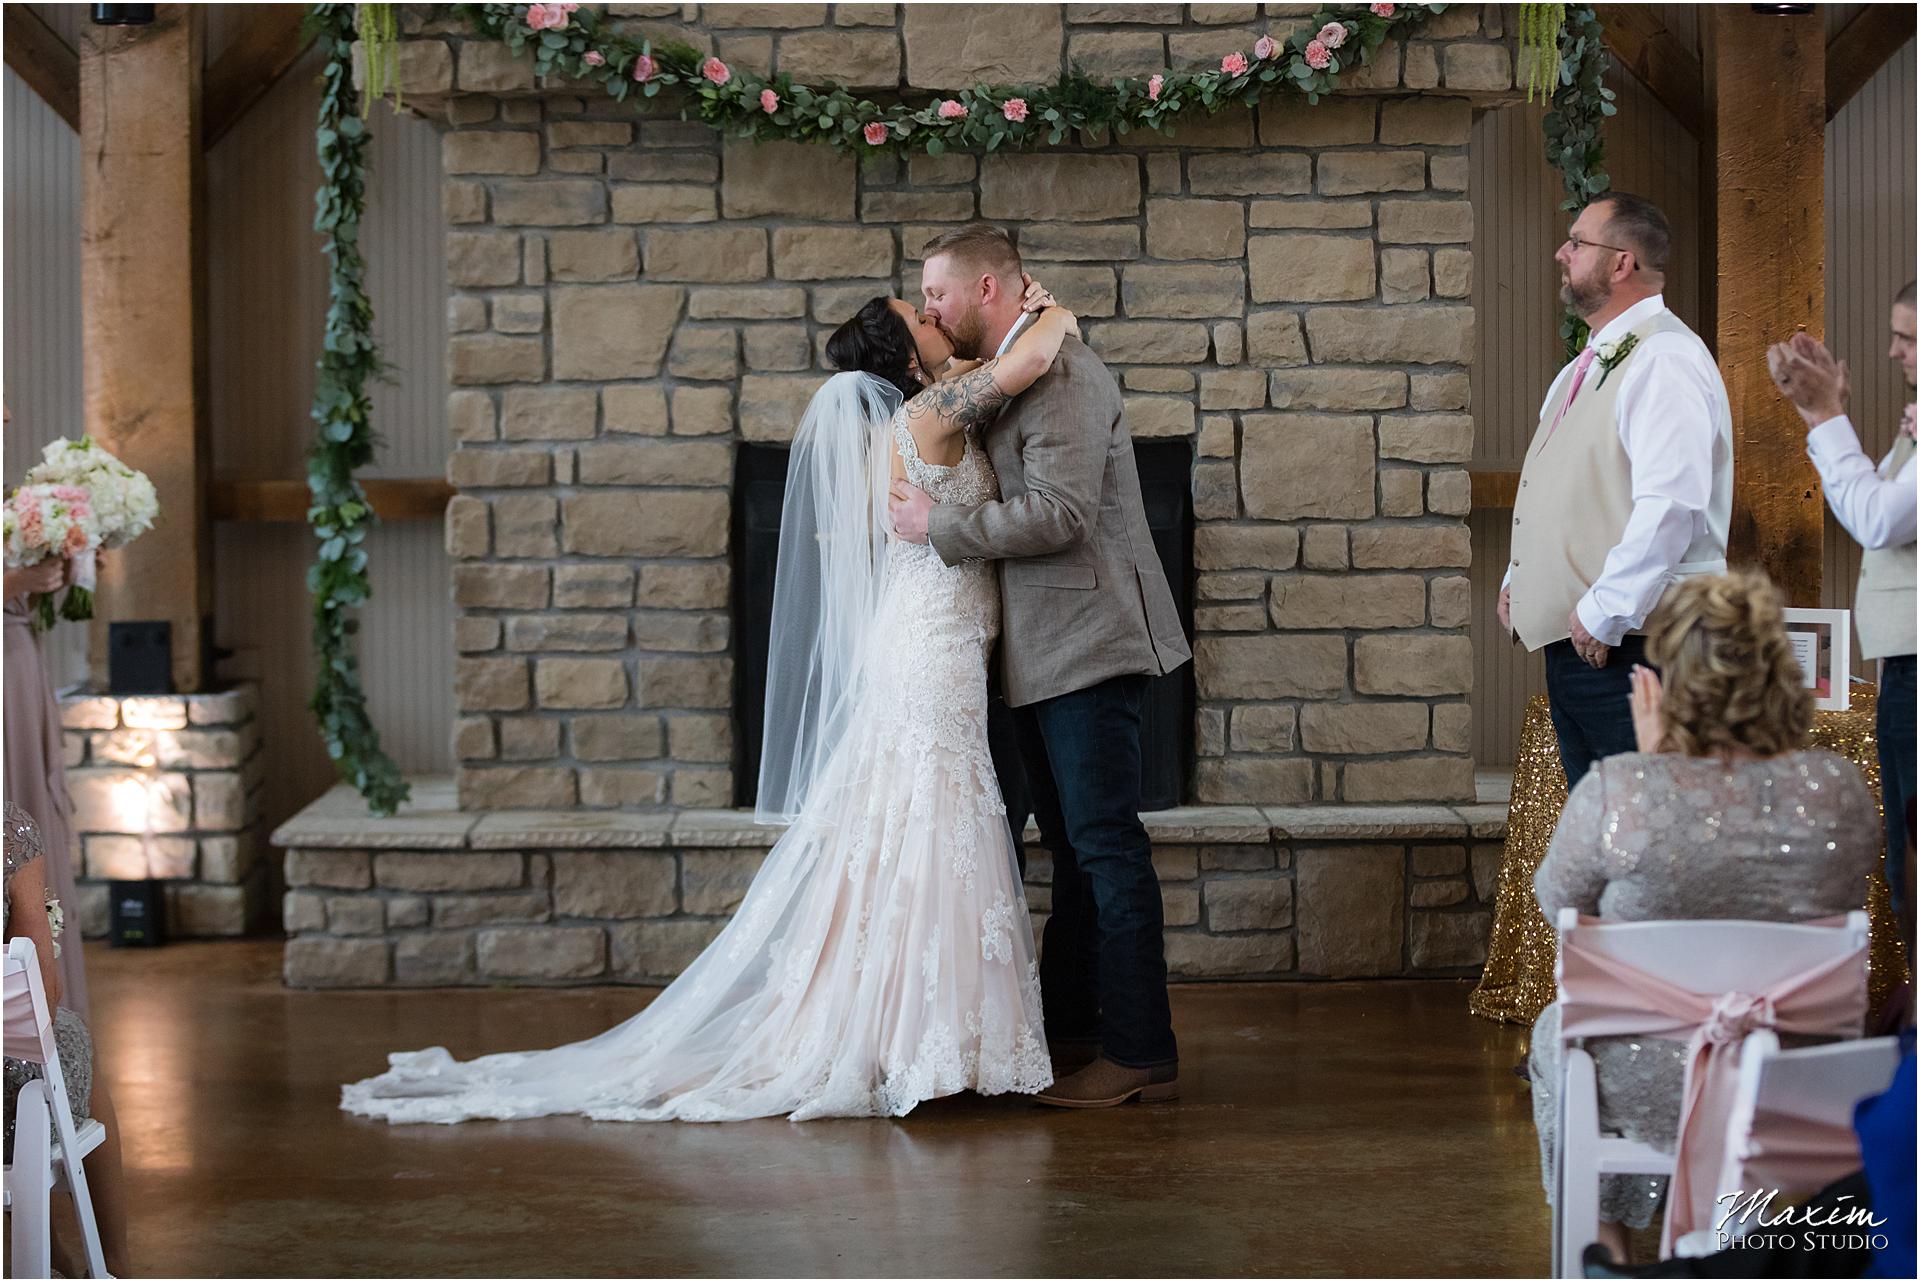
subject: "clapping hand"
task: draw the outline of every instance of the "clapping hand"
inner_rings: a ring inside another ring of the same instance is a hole
[[[1771,345],[1767,352],[1769,373],[1776,387],[1795,407],[1809,428],[1846,413],[1850,397],[1850,373],[1846,362],[1835,359],[1823,343],[1802,331],[1787,341]]]
[[[1663,688],[1659,675],[1651,669],[1635,664],[1630,673],[1631,691],[1630,702],[1638,752],[1653,753],[1661,751],[1665,732],[1662,708]]]

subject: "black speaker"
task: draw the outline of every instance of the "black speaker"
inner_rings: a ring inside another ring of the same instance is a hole
[[[157,947],[165,943],[166,923],[165,883],[156,879],[116,880],[109,883],[109,939],[111,947]]]
[[[109,677],[110,693],[117,695],[172,694],[171,622],[167,620],[136,620],[109,622]]]
[[[91,9],[91,22],[95,25],[116,26],[149,25],[155,20],[155,6],[148,4],[92,4]]]

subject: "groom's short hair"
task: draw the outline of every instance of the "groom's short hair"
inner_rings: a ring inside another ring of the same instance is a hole
[[[922,261],[943,255],[950,256],[969,273],[989,273],[1009,284],[1019,281],[1023,269],[1014,234],[999,226],[984,222],[973,222],[939,235],[927,242],[922,251]]]

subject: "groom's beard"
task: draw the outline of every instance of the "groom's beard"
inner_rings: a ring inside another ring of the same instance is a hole
[[[954,355],[965,360],[981,359],[985,325],[980,310],[976,309],[967,315],[956,320],[949,329],[945,324],[939,327],[952,346]]]

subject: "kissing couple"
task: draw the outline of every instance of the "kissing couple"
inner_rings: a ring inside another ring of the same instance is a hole
[[[922,1101],[961,1092],[1031,1094],[1050,1106],[1086,1108],[1175,1098],[1178,1066],[1166,985],[1161,897],[1139,811],[1141,701],[1149,680],[1189,660],[1190,651],[1150,537],[1116,378],[1080,340],[1075,317],[1027,278],[1011,235],[974,223],[933,239],[922,254],[922,306],[876,296],[831,336],[826,352],[838,370],[812,399],[792,445],[776,578],[757,818],[787,824],[727,926],[686,970],[635,1017],[583,1043],[456,1062],[443,1047],[391,1055],[388,1072],[343,1088],[343,1109],[399,1123],[572,1114],[617,1121],[904,1116]],[[989,662],[995,642],[1042,842],[1053,854],[1052,904],[1038,963],[1019,866],[1025,814],[1009,814],[988,744]]]

